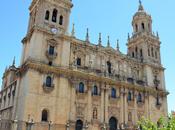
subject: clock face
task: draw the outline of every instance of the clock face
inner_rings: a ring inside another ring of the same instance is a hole
[[[53,28],[51,28],[51,32],[54,34],[57,34],[58,30],[59,29]]]

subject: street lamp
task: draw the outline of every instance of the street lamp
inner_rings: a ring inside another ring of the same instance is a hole
[[[120,125],[120,129],[118,130],[124,130],[125,128],[124,127],[124,123],[121,123]]]
[[[101,128],[103,129],[101,130],[106,130],[107,128],[106,123],[103,123]]]
[[[32,120],[28,120],[26,123],[27,127],[27,130],[31,130],[31,128],[34,123],[33,119],[30,119]]]
[[[87,121],[86,121],[84,126],[85,130],[87,130],[89,126]]]
[[[49,129],[47,130],[51,130],[52,121],[49,121]]]
[[[66,124],[66,130],[69,130],[70,124],[69,120]]]

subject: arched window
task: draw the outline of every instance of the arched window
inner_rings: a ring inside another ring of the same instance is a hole
[[[48,111],[47,110],[43,110],[42,113],[41,121],[46,122],[48,121]]]
[[[49,20],[50,11],[49,13],[48,9],[45,14],[45,20]]]
[[[109,121],[109,130],[117,130],[118,121],[117,120],[115,117],[111,117]]]
[[[81,58],[77,58],[77,65],[80,66],[81,66]]]
[[[98,95],[98,87],[95,85],[93,88],[93,95]]]
[[[145,26],[143,22],[141,25],[142,26],[142,30],[145,30]]]
[[[97,111],[97,108],[94,108],[93,111],[93,119],[97,119],[97,113],[98,115]]]
[[[142,96],[140,92],[138,95],[137,103],[138,102],[142,102]]]
[[[52,83],[52,79],[51,76],[47,76],[46,81],[46,85],[47,87],[51,87]]]
[[[131,101],[132,99],[132,95],[130,91],[128,93],[128,101]]]
[[[138,25],[136,23],[135,27],[137,33],[138,31]]]
[[[75,128],[75,130],[83,130],[83,121],[79,120],[77,120]]]
[[[84,93],[84,85],[81,81],[81,83],[79,83],[79,93]]]
[[[108,73],[111,74],[111,62],[109,61],[107,61]]]
[[[52,22],[55,22],[56,24],[57,20],[57,14],[58,12],[55,8],[53,11],[52,18]]]
[[[116,98],[116,89],[114,88],[112,88],[111,92],[111,96],[112,98]]]
[[[63,16],[61,15],[59,19],[59,24],[62,25],[63,25]]]

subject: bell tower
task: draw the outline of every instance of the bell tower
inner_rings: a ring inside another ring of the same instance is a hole
[[[152,30],[152,20],[151,15],[147,14],[140,0],[138,10],[134,15],[133,17],[132,24],[133,30],[132,37],[128,36],[128,55],[133,58],[141,60],[141,62],[147,62],[155,64],[161,64],[160,57],[160,43],[158,33],[155,35]]]
[[[70,0],[33,0],[31,6],[29,7],[30,13],[30,18],[29,22],[28,33],[35,27],[37,27],[45,30],[46,31],[51,31],[55,33],[58,32],[65,33],[68,31],[69,19],[71,9],[73,5]]]
[[[151,15],[147,14],[147,13],[144,9],[143,5],[142,4],[140,0],[139,3],[138,11],[134,14],[132,22],[133,32],[131,38],[128,34],[128,44],[127,42],[128,50],[128,56],[134,60],[135,60],[142,64],[144,69],[143,73],[142,71],[144,77],[146,81],[148,86],[152,86],[156,88],[162,89],[166,89],[165,88],[164,69],[161,64],[160,47],[160,42],[158,33],[157,32],[156,36],[152,30],[152,19]],[[158,81],[159,84],[156,84],[155,81]]]
[[[73,6],[71,0],[33,0],[29,8],[30,12],[30,16],[27,34],[25,38],[22,40],[23,44],[23,51],[21,61],[21,66],[27,60],[29,59],[36,60],[40,62],[42,62],[41,61],[50,65],[54,64],[57,65],[62,63],[60,62],[65,62],[64,57],[61,57],[61,54],[66,53],[68,56],[67,52],[63,52],[67,49],[64,48],[69,48],[68,45],[70,44],[65,44],[66,41],[60,38],[60,36],[63,36],[68,34],[68,30],[70,14],[71,14],[71,9]],[[63,65],[68,64],[67,61]]]

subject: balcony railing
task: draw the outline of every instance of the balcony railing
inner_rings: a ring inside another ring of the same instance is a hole
[[[57,55],[57,52],[55,52],[52,54],[49,53],[49,51],[46,51],[46,55],[49,60],[53,60],[56,59]]]
[[[50,92],[54,89],[55,85],[53,84],[50,85],[52,86],[47,86],[45,82],[43,85],[43,90],[46,92]]]
[[[125,76],[127,75],[122,75],[118,73],[108,73],[107,71],[103,71],[99,69],[94,69],[90,67],[84,66],[78,66],[74,65],[69,67],[74,70],[74,69],[80,71],[87,73],[89,73],[97,75],[97,76],[109,78],[117,81],[121,81],[126,82],[130,84],[136,84],[141,86],[145,86],[146,84],[146,82],[140,79],[135,79],[132,77],[127,76],[129,77]]]

